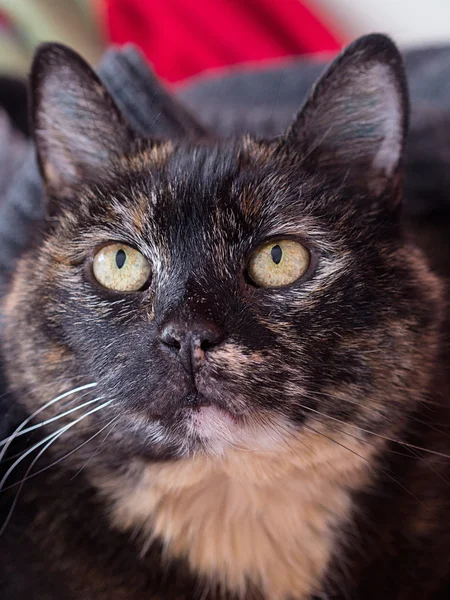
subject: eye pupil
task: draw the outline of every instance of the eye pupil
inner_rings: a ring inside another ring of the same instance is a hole
[[[116,264],[119,269],[121,269],[123,267],[126,260],[126,254],[124,250],[121,249],[117,251],[115,258]]]
[[[274,263],[278,265],[281,261],[283,252],[279,245],[276,245],[272,247],[271,252],[271,256]]]

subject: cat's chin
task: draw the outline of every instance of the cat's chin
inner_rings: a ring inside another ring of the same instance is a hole
[[[211,456],[224,456],[230,449],[261,452],[271,452],[284,445],[282,439],[273,435],[263,419],[259,419],[254,415],[245,417],[236,415],[214,404],[212,404],[183,412],[183,427],[184,435],[181,441],[182,455],[187,456],[202,453]],[[284,421],[283,426],[284,432],[290,426]]]
[[[214,393],[209,389],[196,389],[178,397],[178,401],[168,402],[164,411],[153,411],[151,406],[146,412],[139,413],[132,411],[124,413],[119,426],[113,432],[126,455],[134,454],[149,460],[166,460],[183,458],[201,454],[212,456],[225,456],[230,449],[257,452],[271,452],[287,445],[284,438],[288,437],[293,426],[289,418],[252,407],[247,399],[216,386]],[[130,445],[130,431],[134,432]]]
[[[243,430],[245,426],[242,419],[232,415],[229,411],[224,410],[214,405],[209,405],[190,410],[185,417],[185,425],[188,440],[192,441],[199,450],[203,450],[219,454],[223,453],[228,447],[235,445],[242,436]]]
[[[283,436],[279,432],[275,435],[271,432],[274,426],[282,432],[286,432],[290,425],[285,420],[277,427],[274,421],[271,426],[266,417],[254,415],[237,415],[214,403],[210,403],[190,408],[184,408],[165,419],[132,420],[137,452],[144,458],[162,460],[174,458],[184,458],[200,454],[219,457],[227,454],[229,449],[241,449],[247,451],[272,452],[279,446],[283,446]]]

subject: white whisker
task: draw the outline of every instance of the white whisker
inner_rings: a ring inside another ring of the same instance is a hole
[[[96,433],[87,440],[82,443],[74,449],[69,452],[54,462],[47,466],[34,473],[29,477],[27,479],[34,477],[51,468],[64,460],[68,457],[76,452],[91,441],[101,433],[108,427],[117,421],[119,417],[117,416],[111,420]],[[84,465],[71,479],[75,478],[81,471],[86,465]],[[107,438],[110,432],[109,431],[106,437],[105,435],[105,439]],[[8,487],[4,489],[9,489]]]
[[[33,477],[54,466],[78,450],[97,436],[115,421],[116,421],[118,417],[111,420],[97,432],[76,448],[50,465],[29,476],[30,471],[39,459],[54,442],[70,428],[85,418],[94,411],[106,406],[113,401],[109,401],[92,411],[88,412],[77,420],[56,433],[48,443],[44,446],[33,460],[21,481],[13,502],[6,518],[0,530],[0,536],[2,535],[8,524],[14,511],[16,505],[21,491],[25,482]],[[10,489],[11,486],[5,489]]]
[[[103,398],[101,396],[77,406],[56,416],[34,425],[20,431],[15,435],[16,438],[46,425],[60,419],[93,403],[97,402]],[[0,446],[6,444],[10,438],[6,438],[6,439],[0,442]]]
[[[360,454],[337,440],[312,427],[308,424],[304,423],[303,426],[317,434],[334,443],[340,447],[346,450],[359,458],[370,464],[370,461],[365,457]],[[400,487],[405,491],[418,502],[423,505],[425,504],[397,479],[393,476],[389,469],[385,469],[378,465],[378,469]]]
[[[115,424],[119,418],[119,415],[109,422],[106,426],[101,429],[98,433],[101,433],[107,426],[113,425],[99,445],[83,466],[71,477],[71,481],[80,474],[87,465],[99,452],[101,448],[109,436],[115,428]],[[72,453],[78,450],[84,443],[70,453],[64,456],[62,460],[68,456]],[[96,434],[94,437],[99,434]]]
[[[0,482],[0,492],[1,492],[6,481],[9,476],[14,469],[30,454],[35,450],[50,440],[54,441],[53,438],[57,438],[79,422],[88,416],[94,413],[108,405],[111,404],[112,400],[110,400],[102,404],[89,411],[77,419],[73,422],[67,425],[55,432],[46,437],[42,440],[34,445],[24,453],[13,464],[7,471],[4,476]]]
[[[450,455],[430,449],[421,447],[413,444],[408,443],[400,439],[392,438],[357,425],[353,423],[348,423],[342,420],[312,408],[305,405],[299,404],[301,408],[309,411],[331,420],[351,427],[359,431],[390,442],[398,444],[406,448],[426,452],[432,455],[448,459],[450,459]],[[368,441],[360,439],[360,441]]]
[[[3,459],[9,447],[12,442],[24,428],[34,417],[47,408],[59,401],[73,394],[96,386],[98,384],[94,382],[75,388],[64,393],[51,400],[37,410],[23,421],[19,427],[15,430],[13,434],[4,440],[6,442],[3,449],[0,453],[0,464]]]

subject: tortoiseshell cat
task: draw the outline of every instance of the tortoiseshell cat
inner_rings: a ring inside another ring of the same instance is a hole
[[[0,540],[0,587],[7,600],[156,600],[234,598],[242,600],[403,599],[448,598],[450,565],[450,455],[445,283],[430,271],[421,252],[405,238],[400,218],[402,152],[407,125],[408,103],[402,59],[390,39],[372,34],[353,43],[326,72],[285,135],[274,139],[194,139],[175,142],[136,139],[96,76],[74,52],[57,45],[42,46],[36,57],[31,77],[34,130],[46,190],[47,218],[19,264],[4,303],[3,359],[10,392],[7,401],[18,420],[16,432],[2,444],[2,536]]]

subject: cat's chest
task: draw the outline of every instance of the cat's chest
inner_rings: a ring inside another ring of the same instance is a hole
[[[145,549],[156,538],[161,540],[168,556],[186,558],[192,571],[209,581],[236,592],[244,599],[249,588],[257,587],[269,600],[306,599],[318,589],[338,540],[339,525],[348,518],[351,508],[350,489],[362,484],[364,474],[358,462],[347,456],[332,465],[328,462],[307,468],[292,454],[278,458],[256,457],[248,453],[240,453],[221,461],[212,461],[201,458],[178,462],[147,466],[138,483],[114,494],[114,523],[122,529],[142,531]]]

